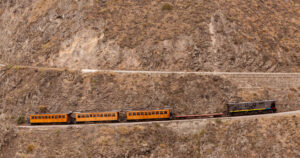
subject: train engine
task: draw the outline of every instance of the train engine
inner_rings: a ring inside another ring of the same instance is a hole
[[[277,111],[276,106],[276,102],[273,100],[268,100],[264,101],[250,102],[232,103],[228,103],[227,106],[227,115],[230,116],[250,115],[256,114],[273,113]]]

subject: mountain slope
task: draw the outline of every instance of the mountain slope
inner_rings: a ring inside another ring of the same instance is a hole
[[[300,49],[299,16],[300,10],[299,1],[285,0],[268,0],[264,1],[256,0],[245,1],[231,0],[210,1],[206,0],[188,0],[184,1],[176,0],[141,1],[103,0],[77,1],[62,0],[32,1],[26,0],[24,1],[1,1],[0,6],[0,63],[26,65],[78,68],[151,70],[209,71],[265,71],[274,72],[278,71],[293,72],[300,72]]]

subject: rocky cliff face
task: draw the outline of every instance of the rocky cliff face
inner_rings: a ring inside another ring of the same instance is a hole
[[[3,147],[4,151],[0,153],[1,157],[96,157],[176,157],[180,158],[185,157],[205,157],[209,158],[220,157],[232,157],[236,158],[245,157],[264,157],[268,158],[281,157],[300,157],[300,135],[299,124],[300,118],[299,114],[292,114],[290,115],[280,115],[256,117],[234,118],[222,120],[218,119],[186,121],[182,121],[167,123],[159,123],[131,125],[84,125],[73,127],[45,127],[26,129],[28,128],[20,128],[14,131],[14,135],[11,139],[11,143]]]
[[[200,114],[222,112],[226,111],[226,103],[231,102],[272,99],[277,101],[278,112],[300,110],[299,102],[300,100],[300,75],[295,74],[269,75],[269,78],[261,75],[221,75],[190,74],[128,73],[115,73],[111,72],[83,73],[79,71],[71,71],[64,69],[57,69],[35,68],[15,66],[13,67],[3,67],[0,73],[0,117],[13,121],[19,116],[25,116],[33,112],[41,112],[45,108],[52,113],[74,111],[107,111],[125,109],[150,108],[161,108],[168,106],[174,109],[176,113],[180,115],[189,114]]]
[[[300,157],[299,114],[280,116],[237,119],[226,119],[133,125],[123,125],[113,126],[97,125],[62,128],[58,127],[24,129],[16,127],[16,122],[22,123],[29,113],[38,112],[96,111],[130,108],[161,108],[169,105],[179,114],[193,114],[223,112],[227,102],[273,99],[277,101],[278,111],[300,110],[300,74],[258,75],[239,75],[180,73],[127,73],[101,72],[85,74],[75,69],[90,68],[96,69],[139,70],[205,71],[300,72],[300,22],[300,4],[298,0],[217,0],[104,0],[1,0],[0,5],[0,64],[8,65],[0,68],[0,157],[8,158],[15,157],[250,157]]]
[[[154,1],[142,0],[138,1],[132,0],[127,1],[119,0],[91,0],[87,1],[63,0],[14,1],[6,0],[0,2],[0,63],[57,67],[82,68],[114,69],[165,70],[210,71],[277,71],[300,72],[299,21],[299,0],[268,0],[264,1],[254,0],[249,1],[229,0],[214,1],[200,0],[171,0],[162,0]]]

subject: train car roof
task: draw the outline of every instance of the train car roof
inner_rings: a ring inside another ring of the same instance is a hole
[[[79,111],[73,112],[74,114],[83,113],[99,113],[112,112],[119,112],[122,110],[115,110],[113,111]]]
[[[252,103],[256,103],[269,102],[277,102],[274,100],[265,100],[263,101],[256,101],[248,102],[244,102],[230,103],[226,103],[229,104],[241,104]]]
[[[170,108],[166,108],[164,109],[138,109],[126,110],[126,112],[135,111],[151,111],[164,110],[172,110]]]
[[[72,114],[72,112],[66,112],[64,113],[29,113],[29,115],[49,115],[62,114]]]

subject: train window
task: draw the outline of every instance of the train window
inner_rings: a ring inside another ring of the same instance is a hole
[[[92,117],[92,114],[88,115],[91,117]]]
[[[128,114],[130,115],[128,116],[132,116],[132,113],[130,111]]]
[[[77,118],[81,118],[81,115],[77,115]]]
[[[103,114],[99,115],[102,117],[103,117]]]
[[[167,111],[164,111],[164,114],[167,114]]]
[[[84,118],[85,118],[85,115],[82,114],[81,117]]]
[[[60,118],[61,118],[61,115],[57,116]]]
[[[136,116],[136,114],[137,113],[133,112],[133,116]]]
[[[65,118],[65,115],[63,115],[62,118]]]
[[[42,119],[44,119],[44,116],[42,116]]]
[[[41,119],[41,116],[38,116],[38,119]]]
[[[141,112],[141,115],[144,115],[144,112]]]
[[[115,113],[112,113],[112,116],[115,117]]]
[[[98,115],[97,113],[97,117],[100,117],[99,113]]]
[[[156,111],[156,115],[159,115],[159,111]]]
[[[107,117],[107,114],[104,114],[104,117]]]
[[[148,112],[145,112],[145,115],[148,115]]]
[[[59,117],[56,115],[55,118],[56,119]]]
[[[155,112],[153,110],[152,115],[155,115]]]
[[[163,111],[160,111],[160,114],[163,114]]]
[[[111,117],[111,113],[110,114],[109,112],[108,117]]]
[[[32,116],[31,119],[34,119],[34,116]]]
[[[96,117],[96,114],[93,114],[93,117]]]
[[[140,114],[140,112],[137,112],[138,117]]]
[[[35,119],[37,119],[37,116],[35,116]]]
[[[89,118],[89,115],[87,114],[84,116],[87,118]]]

